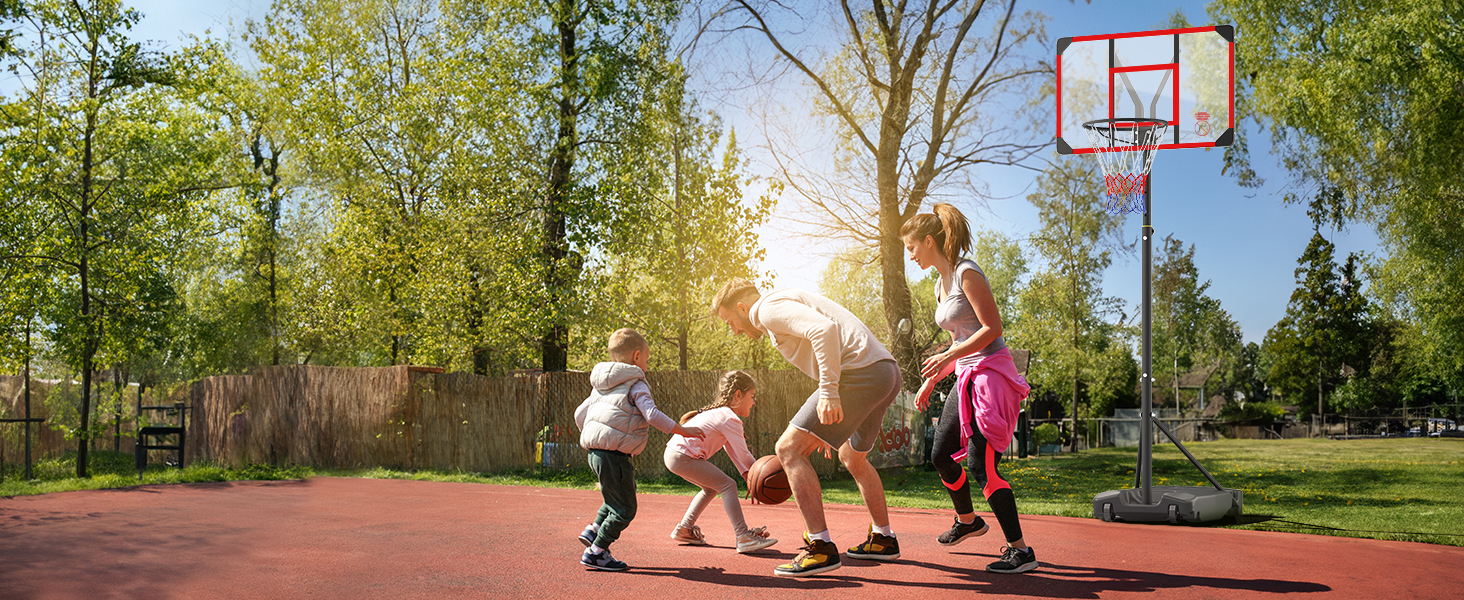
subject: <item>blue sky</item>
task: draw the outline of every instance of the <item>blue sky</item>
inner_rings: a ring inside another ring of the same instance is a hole
[[[1230,176],[1221,176],[1222,150],[1174,150],[1159,155],[1153,168],[1154,225],[1159,238],[1170,234],[1196,247],[1196,263],[1202,278],[1212,281],[1209,292],[1241,324],[1244,341],[1261,342],[1266,332],[1283,314],[1294,283],[1295,263],[1311,237],[1312,226],[1302,205],[1284,206],[1281,201],[1290,179],[1270,153],[1270,136],[1248,122],[1239,133],[1249,139],[1254,163],[1267,182],[1261,189],[1241,189]],[[1211,24],[1202,2],[1113,2],[1100,0],[1092,3],[1055,1],[1025,2],[1018,10],[1040,9],[1048,14],[1047,31],[1052,42],[1061,37],[1157,29],[1175,9],[1182,9],[1193,25]],[[177,0],[135,0],[131,3],[145,15],[133,35],[176,49],[184,34],[224,36],[241,27],[245,18],[261,18],[269,5],[266,0],[232,0],[224,3]],[[1025,198],[1035,174],[1018,168],[992,168],[979,171],[993,198],[982,205],[972,199],[953,198],[953,202],[965,210],[976,228],[997,229],[1019,239],[1038,229],[1037,214]],[[817,289],[818,274],[839,246],[823,240],[791,238],[779,229],[763,233],[769,256],[764,267],[777,272],[775,286]],[[757,128],[738,103],[713,94],[705,100],[706,106],[721,113],[727,123],[738,128],[739,139],[755,164],[766,164],[760,155]],[[1104,291],[1136,306],[1141,294],[1140,267],[1136,251],[1133,257],[1117,259],[1104,275]],[[1337,246],[1340,257],[1354,251],[1377,253],[1379,242],[1369,227],[1355,227],[1347,231],[1322,230]],[[1141,217],[1131,215],[1125,225],[1126,238],[1137,239]],[[1244,31],[1240,31],[1236,43],[1244,43]]]

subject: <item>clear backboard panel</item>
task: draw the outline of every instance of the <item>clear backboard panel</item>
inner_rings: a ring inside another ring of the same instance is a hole
[[[1082,124],[1095,120],[1119,118],[1159,118],[1170,124],[1158,149],[1228,146],[1234,141],[1234,29],[1230,25],[1061,38],[1057,46],[1057,120],[1056,143],[1061,154],[1079,154],[1094,151]]]

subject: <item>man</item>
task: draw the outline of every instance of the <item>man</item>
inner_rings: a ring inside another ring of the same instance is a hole
[[[818,390],[804,403],[775,446],[805,523],[805,546],[792,563],[777,566],[774,575],[796,577],[826,573],[841,567],[838,549],[831,540],[822,505],[821,486],[808,456],[821,449],[827,457],[837,447],[840,460],[856,481],[872,521],[867,541],[848,550],[849,557],[890,562],[899,557],[898,544],[891,529],[882,481],[866,457],[878,438],[884,414],[901,388],[901,375],[892,355],[859,319],[835,302],[814,293],[798,290],[779,290],[764,296],[747,280],[736,279],[726,283],[713,299],[712,310],[735,334],[757,339],[766,334],[787,360],[819,383]]]

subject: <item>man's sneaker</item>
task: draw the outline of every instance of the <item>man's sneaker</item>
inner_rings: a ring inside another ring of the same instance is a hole
[[[598,553],[593,553],[587,549],[582,555],[581,562],[584,565],[595,569],[607,571],[626,571],[629,567],[627,564],[613,558],[608,550],[603,550]]]
[[[587,548],[593,544],[597,535],[597,531],[592,526],[587,526],[579,535],[577,539]]]
[[[770,538],[765,527],[757,527],[737,537],[737,553],[749,553],[772,546],[777,543],[778,539]]]
[[[985,569],[989,572],[1000,573],[1021,573],[1031,571],[1038,568],[1039,564],[1035,558],[1035,553],[1030,547],[1024,550],[1018,550],[1004,545],[1001,559],[988,565]]]
[[[956,519],[951,529],[938,536],[937,541],[942,545],[950,546],[955,545],[967,539],[983,535],[989,531],[989,526],[977,515],[972,524],[965,524]]]
[[[898,559],[900,555],[897,541],[895,537],[874,532],[871,524],[868,536],[865,542],[848,550],[847,555],[852,558],[881,561],[892,561]]]
[[[791,563],[780,565],[775,568],[774,574],[778,576],[793,577],[802,577],[816,575],[838,569],[841,565],[837,548],[832,542],[810,539],[807,533],[803,534],[805,545]]]
[[[678,525],[669,537],[674,540],[683,543],[693,545],[709,545],[698,526],[685,527]]]

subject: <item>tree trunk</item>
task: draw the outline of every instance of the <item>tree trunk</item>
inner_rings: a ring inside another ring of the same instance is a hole
[[[562,78],[556,141],[551,160],[548,188],[543,223],[543,253],[546,266],[543,281],[547,295],[550,321],[540,340],[542,369],[546,372],[567,370],[568,329],[564,322],[563,305],[570,274],[566,263],[567,217],[565,213],[577,143],[578,62],[573,2],[561,2],[554,16],[559,35]]]

